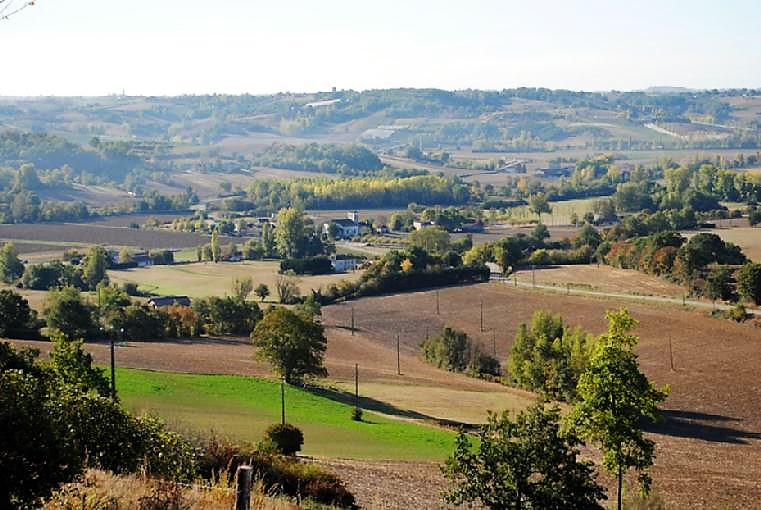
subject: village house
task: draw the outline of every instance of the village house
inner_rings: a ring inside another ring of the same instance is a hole
[[[356,269],[360,262],[359,258],[349,255],[338,254],[331,257],[331,265],[334,271],[338,273],[348,272],[348,271]]]
[[[156,309],[171,306],[191,306],[191,301],[189,297],[183,295],[181,296],[161,296],[153,297],[148,300],[148,305]]]
[[[361,233],[362,227],[359,221],[359,212],[355,210],[347,212],[347,217],[332,219],[328,222],[323,224],[323,234],[328,235],[331,233],[331,229],[334,229],[335,237],[339,239],[346,239],[358,236]]]

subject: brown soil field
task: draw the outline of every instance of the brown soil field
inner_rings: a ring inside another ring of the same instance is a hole
[[[536,283],[542,285],[552,285],[563,289],[570,285],[570,290],[579,289],[638,295],[647,295],[673,297],[682,297],[686,290],[681,286],[639,271],[616,268],[605,265],[563,265],[538,268],[532,273],[532,269],[523,269],[515,272],[520,283],[530,283],[534,277]]]
[[[125,246],[149,249],[158,248],[183,248],[194,247],[203,243],[208,242],[207,238],[195,233],[173,232],[161,230],[137,230],[126,228],[70,223],[61,224],[46,223],[42,224],[6,224],[0,225],[0,239],[5,241],[34,242],[41,244],[47,244],[70,245],[74,244],[87,245],[99,244],[111,246]]]
[[[761,409],[758,404],[761,387],[756,361],[761,357],[761,330],[751,323],[739,324],[709,317],[705,313],[667,304],[650,304],[552,294],[493,283],[442,289],[438,292],[440,314],[436,314],[436,291],[429,291],[363,299],[323,308],[323,317],[329,341],[326,362],[332,384],[347,390],[351,385],[354,363],[360,365],[360,393],[364,396],[363,405],[407,418],[445,418],[474,422],[482,420],[487,409],[520,408],[530,401],[531,394],[435,369],[418,359],[419,341],[445,324],[464,330],[490,353],[495,341],[498,358],[506,359],[517,327],[540,308],[562,314],[566,323],[600,334],[605,328],[604,311],[626,306],[640,322],[634,331],[641,339],[638,349],[642,369],[657,385],[670,384],[670,395],[664,406],[665,422],[651,427],[650,436],[657,444],[653,486],[671,508],[754,508],[761,497]],[[117,349],[117,361],[124,366],[210,373],[269,374],[268,366],[253,362],[247,339],[205,339],[187,341],[136,343]],[[356,476],[357,490],[364,485],[360,497],[371,508],[404,508],[414,500],[414,493],[397,496],[399,489],[419,482],[426,469],[385,463],[368,466],[329,461],[339,473],[369,472],[370,478]],[[99,362],[107,360],[107,346],[100,344],[89,345]],[[396,333],[400,333],[401,375],[396,374]],[[357,332],[352,336],[348,328],[353,307]],[[480,332],[480,307],[483,300],[484,333]],[[674,371],[669,366],[669,340],[672,344]],[[431,487],[436,487],[435,470],[429,470]]]
[[[187,211],[183,212],[166,212],[150,214],[128,214],[100,217],[81,222],[81,224],[114,227],[129,227],[131,224],[136,223],[141,226],[146,223],[149,219],[155,218],[162,222],[170,222],[175,219],[180,218],[186,218],[194,215],[194,211]]]

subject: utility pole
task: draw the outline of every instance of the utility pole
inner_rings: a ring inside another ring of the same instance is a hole
[[[351,309],[351,335],[354,336],[355,324],[354,306],[352,306]]]
[[[536,267],[535,265],[532,265],[532,287],[536,287],[535,275],[535,271]]]
[[[397,356],[397,375],[401,375],[400,364],[400,335],[398,332],[396,336]]]
[[[493,331],[493,355],[495,359],[497,358],[496,339],[496,331]]]
[[[436,314],[439,315],[440,313],[439,292],[438,288],[435,292],[436,300]]]
[[[484,332],[483,318],[483,301],[481,298],[480,303],[480,331],[483,332]]]
[[[110,361],[111,383],[111,394],[112,400],[116,401],[115,371],[115,342],[113,333],[110,337]]]
[[[281,425],[285,425],[286,421],[285,406],[285,375],[281,380]]]
[[[671,371],[675,371],[673,359],[673,355],[672,342],[670,335],[669,337],[669,344],[670,364],[670,369]]]
[[[359,364],[355,363],[355,407],[359,407],[359,402],[358,383],[358,365]]]

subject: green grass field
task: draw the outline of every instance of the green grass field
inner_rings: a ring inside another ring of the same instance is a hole
[[[205,431],[214,430],[220,435],[243,441],[255,442],[260,440],[266,427],[280,421],[280,386],[278,382],[242,376],[204,375],[158,372],[130,369],[119,369],[117,373],[117,387],[120,397],[127,408],[137,412],[150,411],[162,417],[171,425],[184,430]],[[455,433],[438,428],[388,418],[365,411],[363,423],[350,420],[351,406],[292,387],[286,387],[286,420],[301,428],[305,435],[304,454],[340,458],[370,459],[425,460],[442,461],[453,450]]]

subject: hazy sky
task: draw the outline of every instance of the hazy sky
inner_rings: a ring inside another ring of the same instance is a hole
[[[757,0],[591,0],[469,0],[465,1],[261,0],[38,0],[36,5],[0,24],[0,95],[102,95],[126,90],[127,94],[227,93],[328,90],[332,87],[359,89],[395,87],[481,88],[494,89],[528,86],[590,90],[629,90],[661,85],[707,88],[761,87],[761,3]]]

